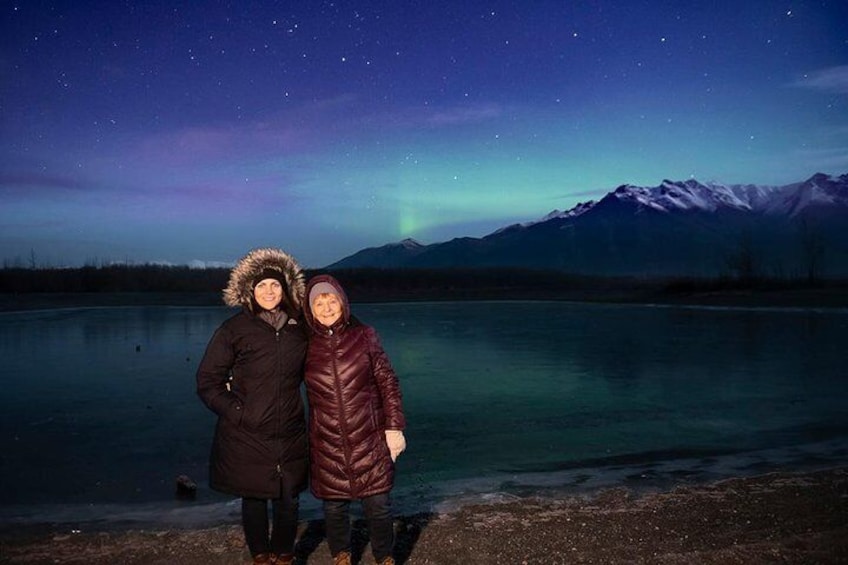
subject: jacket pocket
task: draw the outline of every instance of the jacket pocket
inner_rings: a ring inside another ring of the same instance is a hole
[[[243,418],[244,406],[244,402],[242,396],[236,392],[230,389],[228,393],[224,396],[228,397],[225,405],[225,409],[219,414],[220,417],[235,426],[240,426]]]

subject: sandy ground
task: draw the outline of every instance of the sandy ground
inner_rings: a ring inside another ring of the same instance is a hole
[[[608,490],[591,497],[552,500],[526,499],[469,507],[446,514],[423,514],[396,519],[398,562],[410,564],[605,564],[628,563],[663,564],[848,564],[848,468],[797,474],[780,473],[639,495],[623,489]],[[156,531],[142,530],[74,533],[66,529],[23,532],[6,531],[0,535],[0,563],[135,564],[237,564],[250,562],[238,525],[227,525],[212,529]],[[302,523],[298,547],[299,563],[331,563],[320,521]],[[364,529],[357,523],[354,538],[355,551],[363,563],[373,563]]]

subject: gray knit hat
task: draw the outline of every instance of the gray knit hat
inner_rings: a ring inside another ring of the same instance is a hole
[[[308,300],[308,304],[311,309],[311,307],[313,302],[316,297],[322,294],[333,294],[339,297],[339,291],[331,284],[327,282],[319,282],[313,286],[310,290]]]

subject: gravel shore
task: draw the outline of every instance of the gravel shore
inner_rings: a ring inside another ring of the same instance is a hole
[[[826,564],[848,563],[848,467],[807,473],[777,473],[638,495],[623,488],[604,491],[593,496],[558,499],[521,499],[493,504],[470,506],[445,514],[420,514],[396,519],[398,562],[407,564],[466,565],[498,563],[519,565],[580,563],[587,564]],[[238,564],[250,562],[238,525],[226,525],[217,528],[194,530],[73,531],[62,529],[23,532],[5,531],[0,537],[0,563],[41,564]],[[320,521],[302,523],[298,548],[299,564],[331,563]],[[363,527],[357,523],[354,537],[355,549],[362,563],[373,563]]]

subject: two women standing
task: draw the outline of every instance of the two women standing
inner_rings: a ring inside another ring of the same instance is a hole
[[[362,324],[352,317],[345,293],[335,278],[319,275],[306,287],[302,271],[293,258],[278,249],[257,249],[241,259],[232,272],[224,294],[225,304],[242,307],[240,312],[224,322],[213,335],[197,373],[198,395],[218,417],[210,462],[210,487],[241,498],[244,535],[254,563],[293,564],[299,494],[307,485],[307,454],[306,425],[300,387],[305,377],[309,404],[309,453],[312,493],[323,502],[329,547],[337,564],[351,563],[349,507],[352,500],[361,500],[368,524],[374,556],[380,564],[394,564],[391,554],[394,536],[388,496],[393,484],[395,458],[406,447],[402,431],[405,425],[398,380],[373,328]],[[273,521],[269,529],[268,506],[270,501]]]

